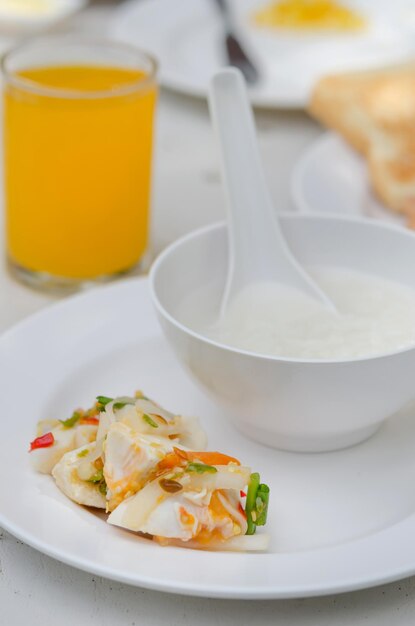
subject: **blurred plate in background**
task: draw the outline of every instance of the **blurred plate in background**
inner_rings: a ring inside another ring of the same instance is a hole
[[[396,224],[404,225],[404,218],[383,206],[376,198],[371,190],[365,160],[353,150],[337,134],[329,132],[325,134],[308,148],[294,167],[291,184],[293,200],[295,205],[300,211],[310,213],[325,213],[378,218]]]
[[[366,17],[368,27],[360,33],[317,33],[259,28],[253,24],[252,16],[259,6],[266,4],[267,0],[229,0],[241,38],[262,73],[262,80],[251,92],[252,103],[258,107],[277,108],[302,108],[306,105],[312,86],[318,78],[328,72],[377,66],[405,60],[415,55],[415,9],[411,0],[353,0],[346,3]],[[214,0],[130,0],[118,9],[118,18],[114,21],[112,33],[115,37],[146,49],[158,57],[161,64],[160,80],[164,86],[189,95],[206,97],[208,81],[212,73],[224,63],[222,46],[223,28]]]

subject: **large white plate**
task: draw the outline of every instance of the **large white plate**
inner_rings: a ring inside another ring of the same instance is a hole
[[[332,35],[300,34],[264,30],[253,26],[252,15],[259,5],[267,3],[267,0],[230,0],[241,37],[259,66],[263,79],[259,85],[251,90],[251,101],[259,107],[304,107],[307,103],[311,87],[318,78],[327,72],[380,65],[404,59],[415,54],[415,10],[411,0],[349,0],[349,4],[355,7],[368,17],[370,28],[361,35],[339,34]],[[119,10],[111,31],[115,37],[147,49],[157,56],[161,63],[160,80],[164,86],[191,95],[205,97],[210,75],[224,63],[222,48],[222,26],[214,0],[129,0]]]
[[[29,545],[68,564],[109,578],[149,588],[194,595],[233,598],[283,598],[321,594],[356,589],[397,579],[415,573],[415,421],[410,411],[394,417],[371,441],[342,452],[310,455],[279,452],[248,441],[229,425],[220,409],[209,401],[182,372],[162,337],[150,303],[146,279],[135,279],[92,291],[62,302],[26,320],[0,339],[0,389],[2,420],[0,443],[0,524]],[[200,415],[207,429],[211,448],[233,453],[254,467],[271,486],[272,496],[268,529],[272,538],[269,554],[212,553],[169,547],[165,548],[105,523],[103,518],[69,501],[56,488],[51,478],[31,471],[27,449],[38,417],[66,417],[74,407],[87,405],[95,395],[128,393],[140,387],[173,410]]]
[[[335,133],[328,132],[312,144],[303,154],[293,169],[291,188],[294,202],[297,208],[304,212],[330,213],[377,218],[392,223],[405,225],[404,218],[388,209],[376,199],[370,187],[365,160]]]

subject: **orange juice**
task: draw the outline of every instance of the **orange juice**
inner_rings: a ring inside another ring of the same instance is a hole
[[[147,246],[153,113],[156,93],[154,83],[145,81],[146,76],[142,71],[114,66],[90,65],[63,65],[28,69],[16,72],[17,80],[6,83],[4,101],[4,126],[6,225],[8,255],[11,262],[30,271],[82,280],[116,273],[130,268],[140,260]]]

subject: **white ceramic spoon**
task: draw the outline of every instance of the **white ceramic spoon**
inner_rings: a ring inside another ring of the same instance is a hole
[[[331,301],[307,274],[290,251],[281,230],[278,218],[269,194],[259,155],[253,115],[248,100],[246,86],[241,72],[234,68],[227,68],[217,72],[211,80],[209,92],[209,105],[212,121],[220,147],[221,165],[228,209],[229,258],[227,280],[221,304],[220,316],[224,315],[231,300],[248,284],[272,281],[295,288],[316,299],[334,312],[335,308]]]

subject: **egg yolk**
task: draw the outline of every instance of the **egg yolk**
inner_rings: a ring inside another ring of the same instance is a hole
[[[272,2],[256,12],[254,16],[254,22],[257,26],[266,27],[278,27],[291,29],[324,30],[335,30],[354,31],[362,29],[365,25],[365,20],[356,12],[332,0],[283,0],[279,2]]]

